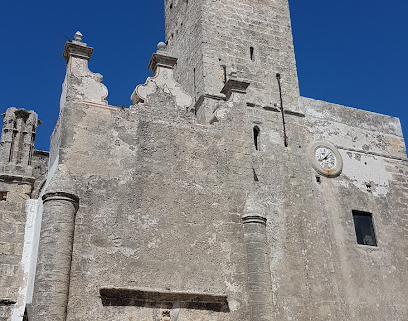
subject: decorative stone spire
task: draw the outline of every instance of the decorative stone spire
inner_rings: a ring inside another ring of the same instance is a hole
[[[93,51],[93,47],[88,47],[87,44],[82,42],[82,38],[83,36],[81,32],[77,31],[74,36],[74,40],[66,42],[63,54],[63,58],[68,62],[70,57],[73,56],[84,59],[89,60],[91,56]]]
[[[83,101],[106,105],[108,104],[106,98],[108,95],[108,91],[105,85],[102,84],[103,76],[98,73],[94,73],[89,70],[88,63],[94,49],[82,41],[83,36],[81,32],[77,31],[74,36],[74,40],[66,42],[63,55],[67,62],[67,76],[64,85],[67,91],[75,88],[75,94],[63,96],[79,101]]]
[[[82,38],[83,36],[81,32],[79,31],[77,31],[74,36],[75,41],[78,42],[82,42]]]
[[[152,70],[154,76],[156,73],[157,67],[163,67],[169,69],[174,69],[174,68],[177,63],[177,58],[170,56],[169,55],[166,50],[167,48],[166,44],[163,42],[159,42],[157,46],[157,52],[153,54],[153,55],[150,61],[148,68]]]

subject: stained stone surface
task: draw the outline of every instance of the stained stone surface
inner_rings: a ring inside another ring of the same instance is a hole
[[[29,185],[0,183],[10,194],[6,202],[0,202],[2,238],[1,297],[16,301],[22,275],[18,270],[24,223],[25,199],[41,197],[38,202],[43,218],[33,300],[27,299],[30,320],[46,321],[65,320],[221,321],[244,320],[293,321],[408,320],[408,258],[408,169],[405,145],[399,119],[299,96],[287,0],[224,0],[166,0],[166,46],[161,44],[150,65],[155,74],[132,95],[133,105],[129,108],[112,107],[106,102],[107,91],[101,76],[90,71],[87,64],[93,49],[87,46],[79,35],[66,45],[67,72],[61,97],[60,116],[51,139],[48,172],[43,171],[48,155],[35,151],[30,168],[18,168],[38,178]],[[311,165],[309,146],[317,141],[331,142],[343,160],[342,172],[336,177],[321,176]],[[378,246],[358,245],[352,214],[353,210],[371,212]],[[6,320],[14,307],[2,305],[0,315]],[[255,125],[258,130],[256,149],[253,135]]]
[[[0,193],[2,197],[0,201],[0,320],[21,320],[25,305],[25,299],[24,290],[27,280],[24,274],[23,253],[27,217],[26,212],[26,201],[35,196],[41,187],[41,182],[45,180],[47,169],[48,153],[34,150],[34,138],[39,122],[36,112],[10,107],[4,115],[0,147]]]

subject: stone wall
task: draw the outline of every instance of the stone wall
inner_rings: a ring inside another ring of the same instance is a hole
[[[408,312],[403,303],[403,288],[406,284],[407,263],[405,259],[406,215],[405,210],[406,184],[404,175],[407,165],[404,143],[398,119],[386,116],[328,103],[302,98],[300,108],[305,115],[286,115],[286,122],[289,146],[283,148],[282,121],[280,113],[253,108],[250,116],[252,123],[260,128],[260,149],[253,152],[254,167],[258,178],[257,188],[259,207],[266,212],[268,220],[268,235],[273,285],[274,315],[275,320],[361,320],[369,316],[371,320],[406,320]],[[315,141],[328,141],[335,144],[343,158],[343,170],[340,176],[332,178],[322,176],[313,169],[308,158],[308,145]],[[353,221],[352,210],[366,211],[372,213],[378,244],[377,248],[357,244]]]
[[[0,320],[10,320],[14,321],[21,320],[23,316],[16,316],[24,312],[25,304],[25,294],[23,290],[25,279],[23,268],[22,259],[25,237],[25,230],[27,217],[26,212],[26,201],[38,194],[41,183],[45,180],[47,169],[48,153],[34,150],[34,139],[37,127],[40,123],[35,112],[10,107],[4,115],[0,148],[0,235]]]
[[[241,216],[245,202],[247,186],[253,184],[249,147],[244,119],[223,125],[201,126],[194,123],[191,114],[179,109],[169,94],[157,93],[150,96],[148,103],[135,106],[128,110],[99,108],[82,104],[75,105],[78,124],[65,164],[80,185],[80,207],[77,214],[68,311],[68,320],[102,319],[119,320],[134,318],[138,320],[159,320],[165,309],[171,309],[172,318],[179,320],[247,320],[246,265]],[[111,304],[103,306],[100,297],[100,289],[123,289],[178,293],[195,293],[200,297],[210,295],[227,296],[229,313],[209,307],[192,308],[185,302],[141,302],[127,306]],[[234,105],[239,114],[245,112],[245,105]]]
[[[29,199],[31,192],[31,184],[23,184],[4,182],[0,182],[0,191],[7,191],[7,199],[0,202],[0,211],[1,215],[0,228],[0,298],[0,320],[5,321],[11,320],[11,314],[16,303],[20,300],[19,287],[22,286],[23,277],[23,273],[21,265],[21,258],[23,250],[24,240],[24,234],[26,218],[25,211],[25,200]]]

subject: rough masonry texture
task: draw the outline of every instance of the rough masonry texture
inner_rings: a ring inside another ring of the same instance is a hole
[[[130,108],[110,106],[106,99],[108,93],[101,76],[87,69],[93,50],[83,42],[79,31],[66,45],[63,53],[67,66],[61,99],[59,119],[52,135],[49,153],[34,150],[35,133],[40,122],[33,111],[11,108],[5,113],[0,148],[0,274],[0,320],[71,321],[77,320],[200,321],[321,321],[408,321],[408,179],[407,157],[399,119],[302,97],[299,93],[288,2],[284,0],[165,0],[166,38],[148,65],[154,74],[132,92]],[[355,222],[355,213],[360,213],[374,225],[373,234]],[[357,243],[357,233],[363,233],[364,242]]]

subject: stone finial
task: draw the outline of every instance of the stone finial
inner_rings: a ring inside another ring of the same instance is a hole
[[[74,36],[74,40],[78,42],[82,42],[82,38],[83,36],[81,32],[79,31],[77,31]]]
[[[84,59],[89,60],[92,54],[93,50],[93,48],[87,46],[87,44],[82,42],[82,38],[83,36],[81,32],[77,31],[74,36],[74,40],[66,42],[66,43],[63,54],[63,58],[67,60],[68,61],[71,56]]]
[[[160,51],[162,51],[166,50],[167,46],[164,42],[159,42],[157,45],[157,49]]]

